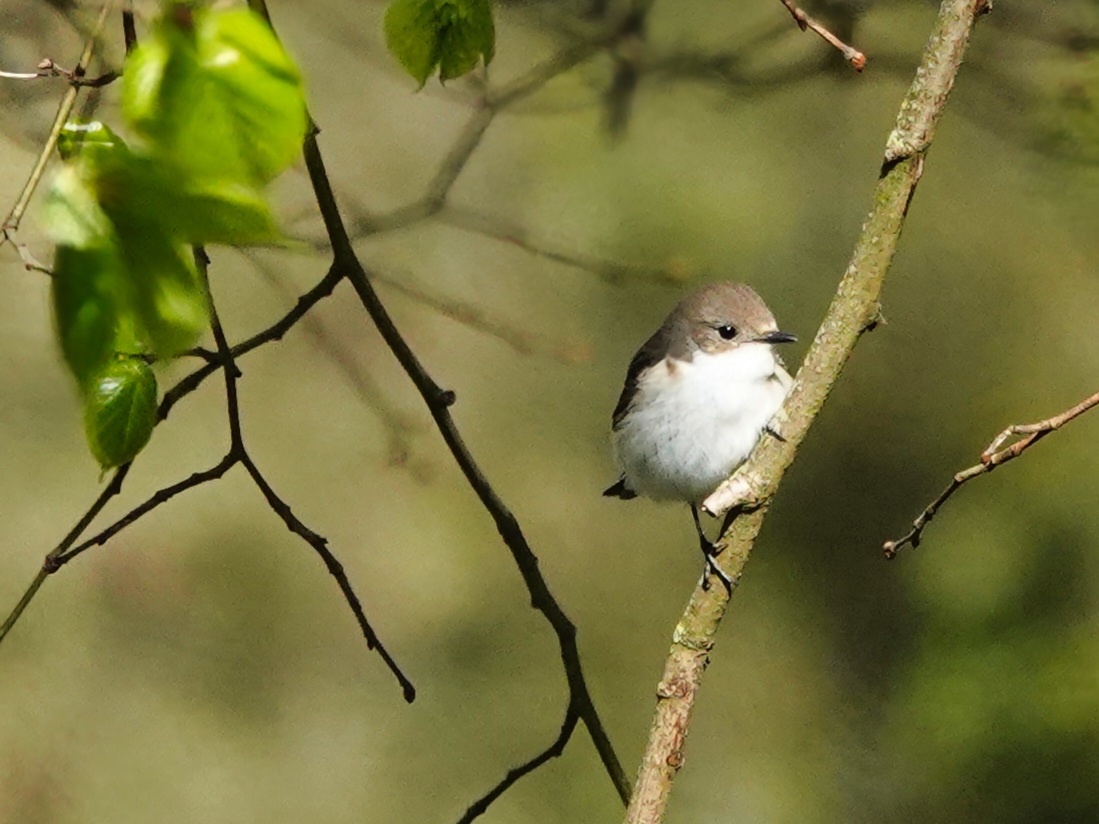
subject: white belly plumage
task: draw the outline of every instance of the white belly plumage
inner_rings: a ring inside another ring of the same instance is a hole
[[[706,497],[748,457],[763,431],[780,407],[793,380],[777,362],[769,345],[749,343],[717,355],[697,352],[690,361],[664,361],[653,366],[641,377],[632,405],[613,436],[616,457],[629,489],[653,499],[673,499],[698,503]]]

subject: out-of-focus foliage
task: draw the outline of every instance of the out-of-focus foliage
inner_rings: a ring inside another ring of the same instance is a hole
[[[117,415],[104,415],[99,390],[131,372],[132,361],[115,362],[116,357],[141,352],[168,359],[192,345],[208,323],[207,299],[188,244],[269,244],[282,239],[262,189],[296,158],[307,123],[299,73],[265,22],[248,10],[211,10],[172,4],[125,62],[121,92],[124,121],[141,139],[131,147],[100,121],[67,124],[57,147],[65,162],[49,193],[45,222],[55,244],[53,298],[57,330],[68,365],[87,396],[85,419],[89,445],[105,469],[130,460],[148,439],[156,412],[143,406],[141,426],[122,437],[112,427]],[[150,386],[155,400],[156,386],[151,370],[142,363],[141,398]]]
[[[495,28],[489,0],[392,0],[385,17],[385,35],[388,48],[422,88],[428,78],[437,71],[442,82],[460,77],[469,72],[482,60],[486,66],[491,62],[495,48]]]
[[[1089,73],[1099,39],[1099,8],[1090,0],[999,4],[981,21],[927,163],[882,301],[886,322],[861,342],[783,486],[716,645],[667,822],[765,821],[771,824],[1008,824],[1099,821],[1099,507],[1099,419],[1093,411],[961,493],[934,519],[920,548],[885,563],[879,551],[1005,424],[1034,420],[1066,408],[1098,388],[1099,175],[1084,151],[1047,139],[1076,116],[1062,101]],[[0,821],[323,824],[456,821],[474,798],[556,736],[566,700],[557,650],[497,536],[351,292],[340,288],[301,327],[242,361],[241,412],[250,450],[297,514],[331,541],[382,637],[420,692],[411,708],[363,641],[322,566],[235,475],[185,495],[52,577],[0,653]],[[425,365],[459,398],[453,410],[467,443],[521,523],[555,592],[576,625],[594,696],[629,772],[641,750],[671,632],[700,568],[686,509],[599,496],[613,477],[608,423],[630,356],[683,292],[710,278],[751,282],[787,327],[808,343],[842,273],[870,197],[888,132],[931,25],[933,2],[803,3],[826,24],[849,18],[852,42],[871,57],[857,76],[772,0],[655,2],[645,28],[646,55],[626,133],[612,146],[600,126],[613,61],[597,56],[497,118],[460,176],[440,217],[397,232],[358,233],[355,245],[371,269],[399,281],[407,271],[453,313],[470,304],[526,333],[590,347],[591,361],[577,365],[524,354],[380,283],[382,297]],[[308,82],[328,171],[349,215],[373,217],[415,202],[469,121],[472,80],[414,93],[384,46],[384,3],[268,3]],[[7,549],[0,567],[0,605],[9,605],[100,488],[78,438],[78,413],[50,338],[48,286],[4,249],[0,414],[0,515]],[[560,824],[620,820],[620,806],[582,731],[560,759],[516,785],[480,820],[487,824]],[[215,249],[211,274],[229,340],[241,340],[280,316],[327,270],[328,255],[264,250],[260,272],[243,255]],[[225,454],[224,398],[213,380],[174,411],[136,463],[108,517]],[[575,41],[600,2],[497,4],[500,38],[489,82],[506,83]],[[53,114],[60,88],[2,84],[0,205],[15,198]],[[0,64],[7,69],[78,52],[81,39],[39,3],[7,4]],[[672,272],[677,281],[611,280],[523,250],[520,242]],[[293,218],[292,235],[323,240],[306,182],[290,174],[275,184],[275,213]],[[462,209],[478,215],[506,241],[458,228]],[[45,219],[39,203],[20,234],[33,251],[46,247],[30,230]],[[108,91],[96,119],[119,123]]]

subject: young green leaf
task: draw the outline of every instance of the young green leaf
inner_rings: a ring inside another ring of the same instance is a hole
[[[489,0],[393,0],[386,13],[384,25],[387,46],[421,87],[437,68],[442,82],[470,72],[482,58],[486,66],[493,59],[495,43],[495,29]]]
[[[127,239],[122,248],[123,257],[130,272],[130,284],[133,296],[133,308],[140,337],[148,343],[152,352],[161,358],[172,357],[192,346],[208,324],[209,316],[205,291],[196,271],[190,249],[166,235],[158,224],[145,224],[135,221],[120,225],[120,234]]]
[[[99,248],[113,242],[114,229],[105,213],[99,204],[97,194],[90,184],[87,164],[78,161],[65,164],[56,174],[43,204],[44,223],[50,237],[56,244],[80,248]]]
[[[51,295],[57,333],[65,359],[81,388],[86,390],[92,379],[124,346],[123,342],[126,311],[120,292],[123,286],[122,264],[114,247],[106,246],[80,249],[70,246],[59,246],[56,251],[51,282]]]
[[[130,462],[148,442],[156,422],[157,410],[157,387],[155,377],[150,367],[141,359],[127,358],[110,362],[95,376],[85,400],[85,431],[89,447],[104,470]]]
[[[443,7],[449,11],[450,20],[443,30],[440,53],[440,80],[444,82],[463,75],[474,69],[482,57],[486,66],[492,61],[495,45],[495,30],[489,0],[461,0],[461,2],[448,3]]]
[[[275,177],[297,159],[308,122],[298,70],[264,21],[247,9],[182,11],[177,6],[138,47],[127,61],[123,81],[122,101],[124,114],[135,129],[149,140],[152,151],[173,166],[199,176],[262,185]]]
[[[107,126],[99,121],[92,121],[85,123],[77,121],[70,121],[63,126],[58,137],[57,148],[60,155],[64,160],[72,159],[78,152],[86,149],[91,151],[106,150],[111,150],[125,145],[121,138]]]
[[[195,244],[267,244],[280,242],[283,238],[263,194],[252,185],[228,179],[195,176],[151,158],[132,155],[101,164],[97,171],[95,184],[100,200],[116,225],[144,226],[146,231],[156,231],[180,241]],[[121,242],[128,242],[125,234]]]

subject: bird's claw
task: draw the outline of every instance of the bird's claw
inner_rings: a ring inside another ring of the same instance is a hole
[[[707,592],[710,588],[710,575],[712,574],[718,578],[726,589],[728,595],[731,597],[733,581],[730,577],[716,562],[716,556],[721,553],[719,548],[711,544],[709,552],[705,552],[705,565],[700,583],[703,590]]]

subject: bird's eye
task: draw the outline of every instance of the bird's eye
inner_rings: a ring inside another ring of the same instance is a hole
[[[718,333],[724,340],[731,340],[736,336],[737,332],[736,328],[728,323],[717,328]]]

